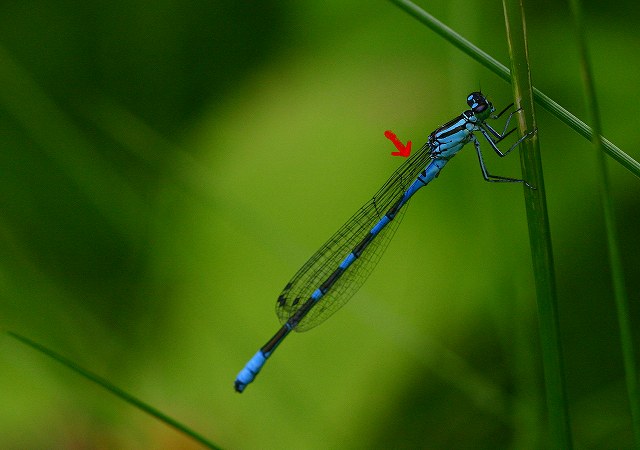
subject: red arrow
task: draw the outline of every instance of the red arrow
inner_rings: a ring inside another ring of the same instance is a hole
[[[397,136],[391,131],[387,130],[384,134],[386,138],[388,138],[395,146],[398,151],[390,153],[394,156],[401,156],[406,158],[410,155],[411,149],[411,141],[407,142],[406,146],[402,144],[402,142],[398,140]]]

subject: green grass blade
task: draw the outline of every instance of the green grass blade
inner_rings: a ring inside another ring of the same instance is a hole
[[[184,425],[114,385],[102,377],[83,368],[67,358],[17,333],[10,331],[6,331],[7,334],[34,349],[57,361],[83,377],[101,386],[126,402],[161,421],[193,439],[208,448],[215,449],[221,449],[197,433],[191,430]]]
[[[611,199],[610,184],[601,140],[596,138],[593,142],[597,161],[597,174],[600,194],[604,215],[614,293],[616,303],[627,389],[629,399],[635,443],[635,448],[640,450],[640,390],[638,384],[639,378],[636,363],[636,352],[634,346],[631,326],[630,309],[625,283],[617,236],[617,228]],[[579,0],[571,0],[570,3],[574,20],[578,42],[587,109],[590,115],[595,136],[601,135],[601,123],[597,100],[582,17],[581,5]]]
[[[509,69],[490,55],[472,43],[409,0],[389,0],[421,22],[455,46],[506,81],[511,83],[511,77]],[[536,102],[571,128],[587,139],[591,140],[593,133],[592,129],[567,110],[538,89],[533,86],[533,96]],[[606,153],[636,176],[640,177],[640,163],[635,160],[611,142],[603,137],[602,142]]]
[[[549,416],[550,442],[553,448],[569,450],[572,446],[568,403],[566,394],[557,308],[557,298],[553,256],[538,138],[537,134],[525,140],[521,146],[521,161],[524,179],[534,186],[536,190],[524,188],[525,200],[536,290],[547,405]],[[513,78],[512,83],[516,108],[522,108],[522,113],[518,115],[518,126],[523,135],[530,130],[536,129],[533,94],[528,57],[526,27],[521,0],[503,0],[503,3]]]

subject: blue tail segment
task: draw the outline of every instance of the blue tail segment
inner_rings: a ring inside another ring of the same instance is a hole
[[[235,390],[240,393],[245,389],[247,385],[253,381],[265,363],[267,358],[260,349],[249,361],[245,366],[240,372],[236,378],[235,383]]]
[[[242,393],[247,385],[253,381],[260,371],[269,357],[275,350],[277,347],[291,331],[294,328],[288,323],[281,327],[275,335],[253,356],[237,376],[234,384],[236,392]]]
[[[374,197],[355,213],[297,272],[281,293],[276,302],[276,313],[283,326],[251,359],[239,373],[235,382],[235,390],[240,393],[252,382],[276,348],[292,330],[305,331],[319,325],[345,304],[363,284],[381,257],[403,217],[410,198],[421,188],[436,178],[451,158],[470,142],[474,144],[484,179],[490,182],[522,183],[532,189],[536,189],[523,180],[490,174],[485,166],[479,142],[474,133],[481,133],[498,156],[504,157],[521,142],[536,132],[535,130],[524,135],[504,153],[496,145],[516,129],[507,132],[511,118],[520,110],[512,111],[508,116],[502,132],[498,132],[487,123],[488,119],[497,119],[512,108],[513,104],[494,116],[494,107],[481,92],[472,92],[467,99],[467,103],[471,108],[438,128],[429,135],[427,142],[395,171]]]

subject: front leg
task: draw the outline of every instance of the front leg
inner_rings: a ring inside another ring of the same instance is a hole
[[[535,129],[527,133],[517,140],[506,152],[503,152],[498,148],[497,143],[501,140],[494,141],[485,129],[480,125],[480,131],[496,153],[501,157],[505,157],[507,155],[523,141],[536,133],[538,129]],[[515,128],[502,137],[503,138],[515,131]]]
[[[511,130],[507,133],[506,131],[508,128],[513,115],[517,113],[523,109],[519,108],[514,111],[510,113],[507,119],[503,128],[502,133],[499,133],[488,124],[486,123],[484,124],[488,129],[496,140],[497,143],[515,131],[515,128]],[[514,106],[513,102],[512,104],[507,107],[498,114],[489,117],[492,119],[497,119],[501,117],[507,110]]]

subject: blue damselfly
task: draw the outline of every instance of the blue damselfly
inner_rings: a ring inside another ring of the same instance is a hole
[[[285,287],[276,302],[276,312],[283,325],[273,337],[255,354],[238,375],[235,382],[236,391],[241,392],[251,383],[269,357],[292,330],[306,331],[323,322],[347,302],[363,284],[379,260],[403,217],[408,200],[421,188],[437,177],[447,162],[469,142],[474,143],[483,177],[487,181],[521,183],[533,189],[525,180],[493,175],[486,169],[479,142],[474,133],[480,132],[500,158],[506,156],[521,142],[536,131],[525,134],[504,153],[496,145],[513,132],[515,128],[507,132],[512,116],[520,110],[511,111],[501,133],[485,122],[489,119],[497,119],[513,107],[513,103],[494,116],[494,107],[481,92],[473,92],[466,98],[470,109],[433,131],[424,145],[394,172],[381,189],[308,260]]]

